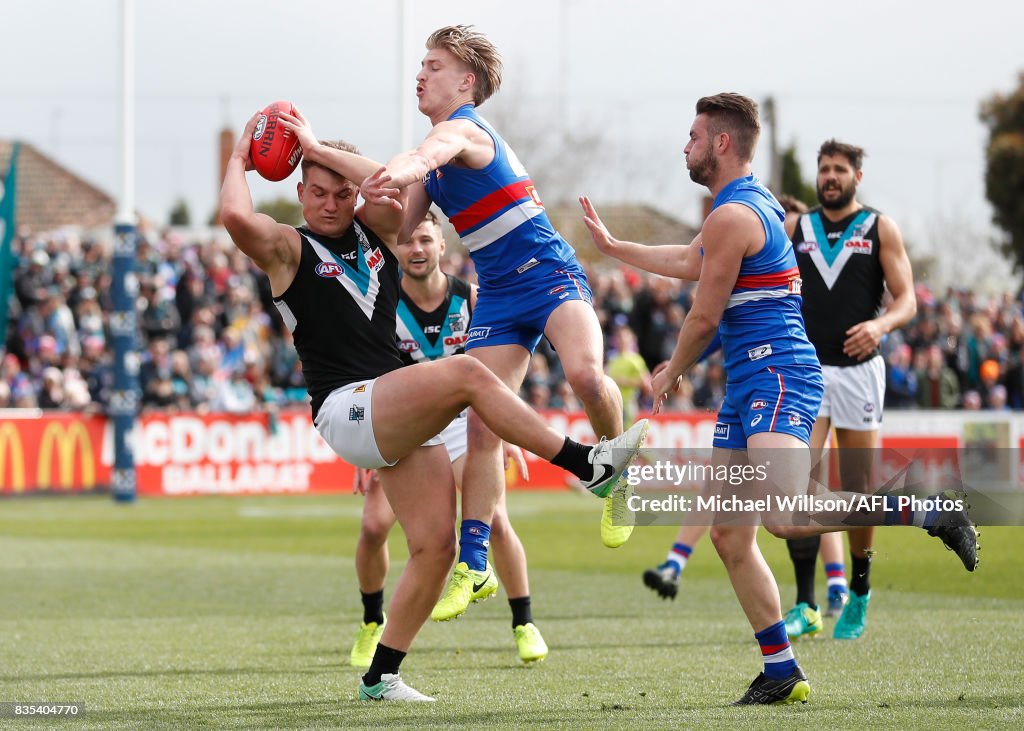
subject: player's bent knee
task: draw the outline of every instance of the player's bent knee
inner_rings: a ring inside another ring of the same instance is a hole
[[[378,548],[386,543],[390,530],[391,524],[380,521],[372,520],[364,520],[361,526],[359,541],[369,548]]]
[[[767,531],[777,538],[788,540],[803,538],[807,537],[806,530],[797,526],[789,525],[771,520],[764,520],[763,525]]]
[[[467,444],[471,450],[478,451],[482,449],[500,450],[501,439],[495,434],[489,428],[475,412],[470,411],[467,426]]]
[[[749,552],[752,540],[748,532],[734,529],[729,527],[722,526],[713,528],[710,535],[714,546],[720,557],[727,566],[742,559]]]
[[[442,565],[446,571],[454,562],[456,551],[456,543],[454,533],[446,531],[445,535],[421,536],[414,539],[409,539],[407,543],[410,559],[415,558],[429,562],[434,565]]]
[[[480,361],[463,353],[449,358],[450,367],[456,380],[456,384],[468,403],[470,398],[483,393],[496,385],[497,377]]]
[[[714,546],[722,537],[722,529],[718,526],[711,526],[709,530],[709,537]]]
[[[502,542],[515,535],[514,530],[507,516],[500,512],[496,511],[493,516],[491,526],[491,538],[492,542]]]
[[[604,374],[600,368],[588,365],[566,371],[566,378],[575,395],[584,403],[593,403],[599,401],[605,396],[606,382]]]

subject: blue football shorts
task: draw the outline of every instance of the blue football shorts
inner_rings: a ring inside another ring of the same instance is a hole
[[[747,378],[727,384],[725,397],[716,421],[713,445],[717,447],[732,449],[747,449],[747,438],[756,433],[773,432],[789,434],[809,444],[811,431],[819,410],[824,388],[820,369],[806,366],[790,365],[765,366]]]
[[[557,268],[539,271],[540,265],[521,274],[515,274],[500,287],[480,287],[465,349],[510,344],[519,344],[532,354],[541,339],[549,317],[554,310],[566,301],[580,300],[592,305],[593,296],[585,274],[578,262],[560,264]]]

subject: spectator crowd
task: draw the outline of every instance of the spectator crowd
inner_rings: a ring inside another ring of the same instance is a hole
[[[268,281],[223,234],[195,242],[172,230],[161,233],[145,231],[139,236],[136,259],[137,306],[139,318],[138,371],[142,408],[241,413],[307,402],[301,370],[289,333],[274,307]],[[110,244],[71,234],[36,237],[22,232],[14,241],[13,294],[8,311],[7,337],[0,364],[0,408],[41,408],[103,413],[113,385],[113,357],[108,326],[112,309]],[[983,296],[966,289],[950,289],[940,295],[917,284],[918,315],[907,327],[890,333],[881,345],[887,373],[886,408],[1024,410],[1024,309],[1019,295]],[[608,371],[624,391],[627,411],[649,409],[649,371],[670,356],[691,301],[692,285],[615,265],[587,268],[596,307],[606,334]],[[521,396],[537,408],[581,409],[562,375],[556,355],[544,340],[532,360]],[[695,367],[667,407],[674,410],[718,410],[726,386],[720,353]],[[443,265],[447,271],[474,281],[471,261],[453,251]]]

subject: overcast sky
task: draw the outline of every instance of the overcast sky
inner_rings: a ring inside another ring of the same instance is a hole
[[[777,101],[779,141],[796,144],[806,175],[813,173],[817,145],[832,136],[867,148],[862,199],[890,214],[919,249],[941,246],[942,231],[989,232],[983,182],[985,128],[978,121],[979,101],[995,91],[1009,91],[1024,68],[1024,3],[990,0],[969,2],[882,0],[840,3],[745,0],[697,4],[672,0],[519,0],[515,3],[478,0],[409,0],[409,51],[402,66],[398,0],[174,0],[136,0],[137,208],[162,223],[176,198],[186,199],[194,220],[204,221],[215,205],[217,190],[216,137],[225,124],[239,132],[248,114],[276,99],[292,100],[305,111],[319,137],[344,137],[384,161],[401,145],[400,100],[413,105],[416,74],[429,31],[450,23],[474,23],[496,43],[506,59],[504,88],[480,111],[511,126],[504,131],[544,160],[519,150],[545,196],[543,176],[558,174],[542,141],[566,132],[589,140],[584,158],[568,164],[585,176],[573,193],[588,192],[598,201],[645,201],[696,223],[702,190],[689,181],[681,158],[697,97],[726,90]],[[119,196],[119,0],[2,0],[3,41],[0,46],[0,137],[28,141],[115,197]],[[293,192],[295,177],[283,184],[254,183],[257,200]],[[762,144],[754,170],[768,178],[767,146]],[[413,131],[418,141],[428,127],[413,107]]]

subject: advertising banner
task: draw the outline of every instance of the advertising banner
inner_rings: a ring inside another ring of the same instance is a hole
[[[140,418],[131,436],[139,495],[176,495],[287,494],[350,492],[355,469],[337,458],[315,430],[305,408],[274,414],[148,414]],[[934,475],[963,470],[975,483],[1024,487],[1024,414],[972,412],[887,412],[878,459],[882,476],[899,473],[911,459]],[[69,493],[111,488],[114,431],[108,418],[55,412],[29,412],[0,410],[0,496],[39,491]],[[675,460],[706,461],[715,428],[715,414],[705,413],[666,413],[652,418],[645,450]],[[576,482],[570,474],[528,453],[529,481],[513,465],[506,474],[509,489],[565,490]],[[585,414],[548,411],[541,413],[553,428],[585,443],[595,440]],[[656,489],[654,482],[638,489]]]

